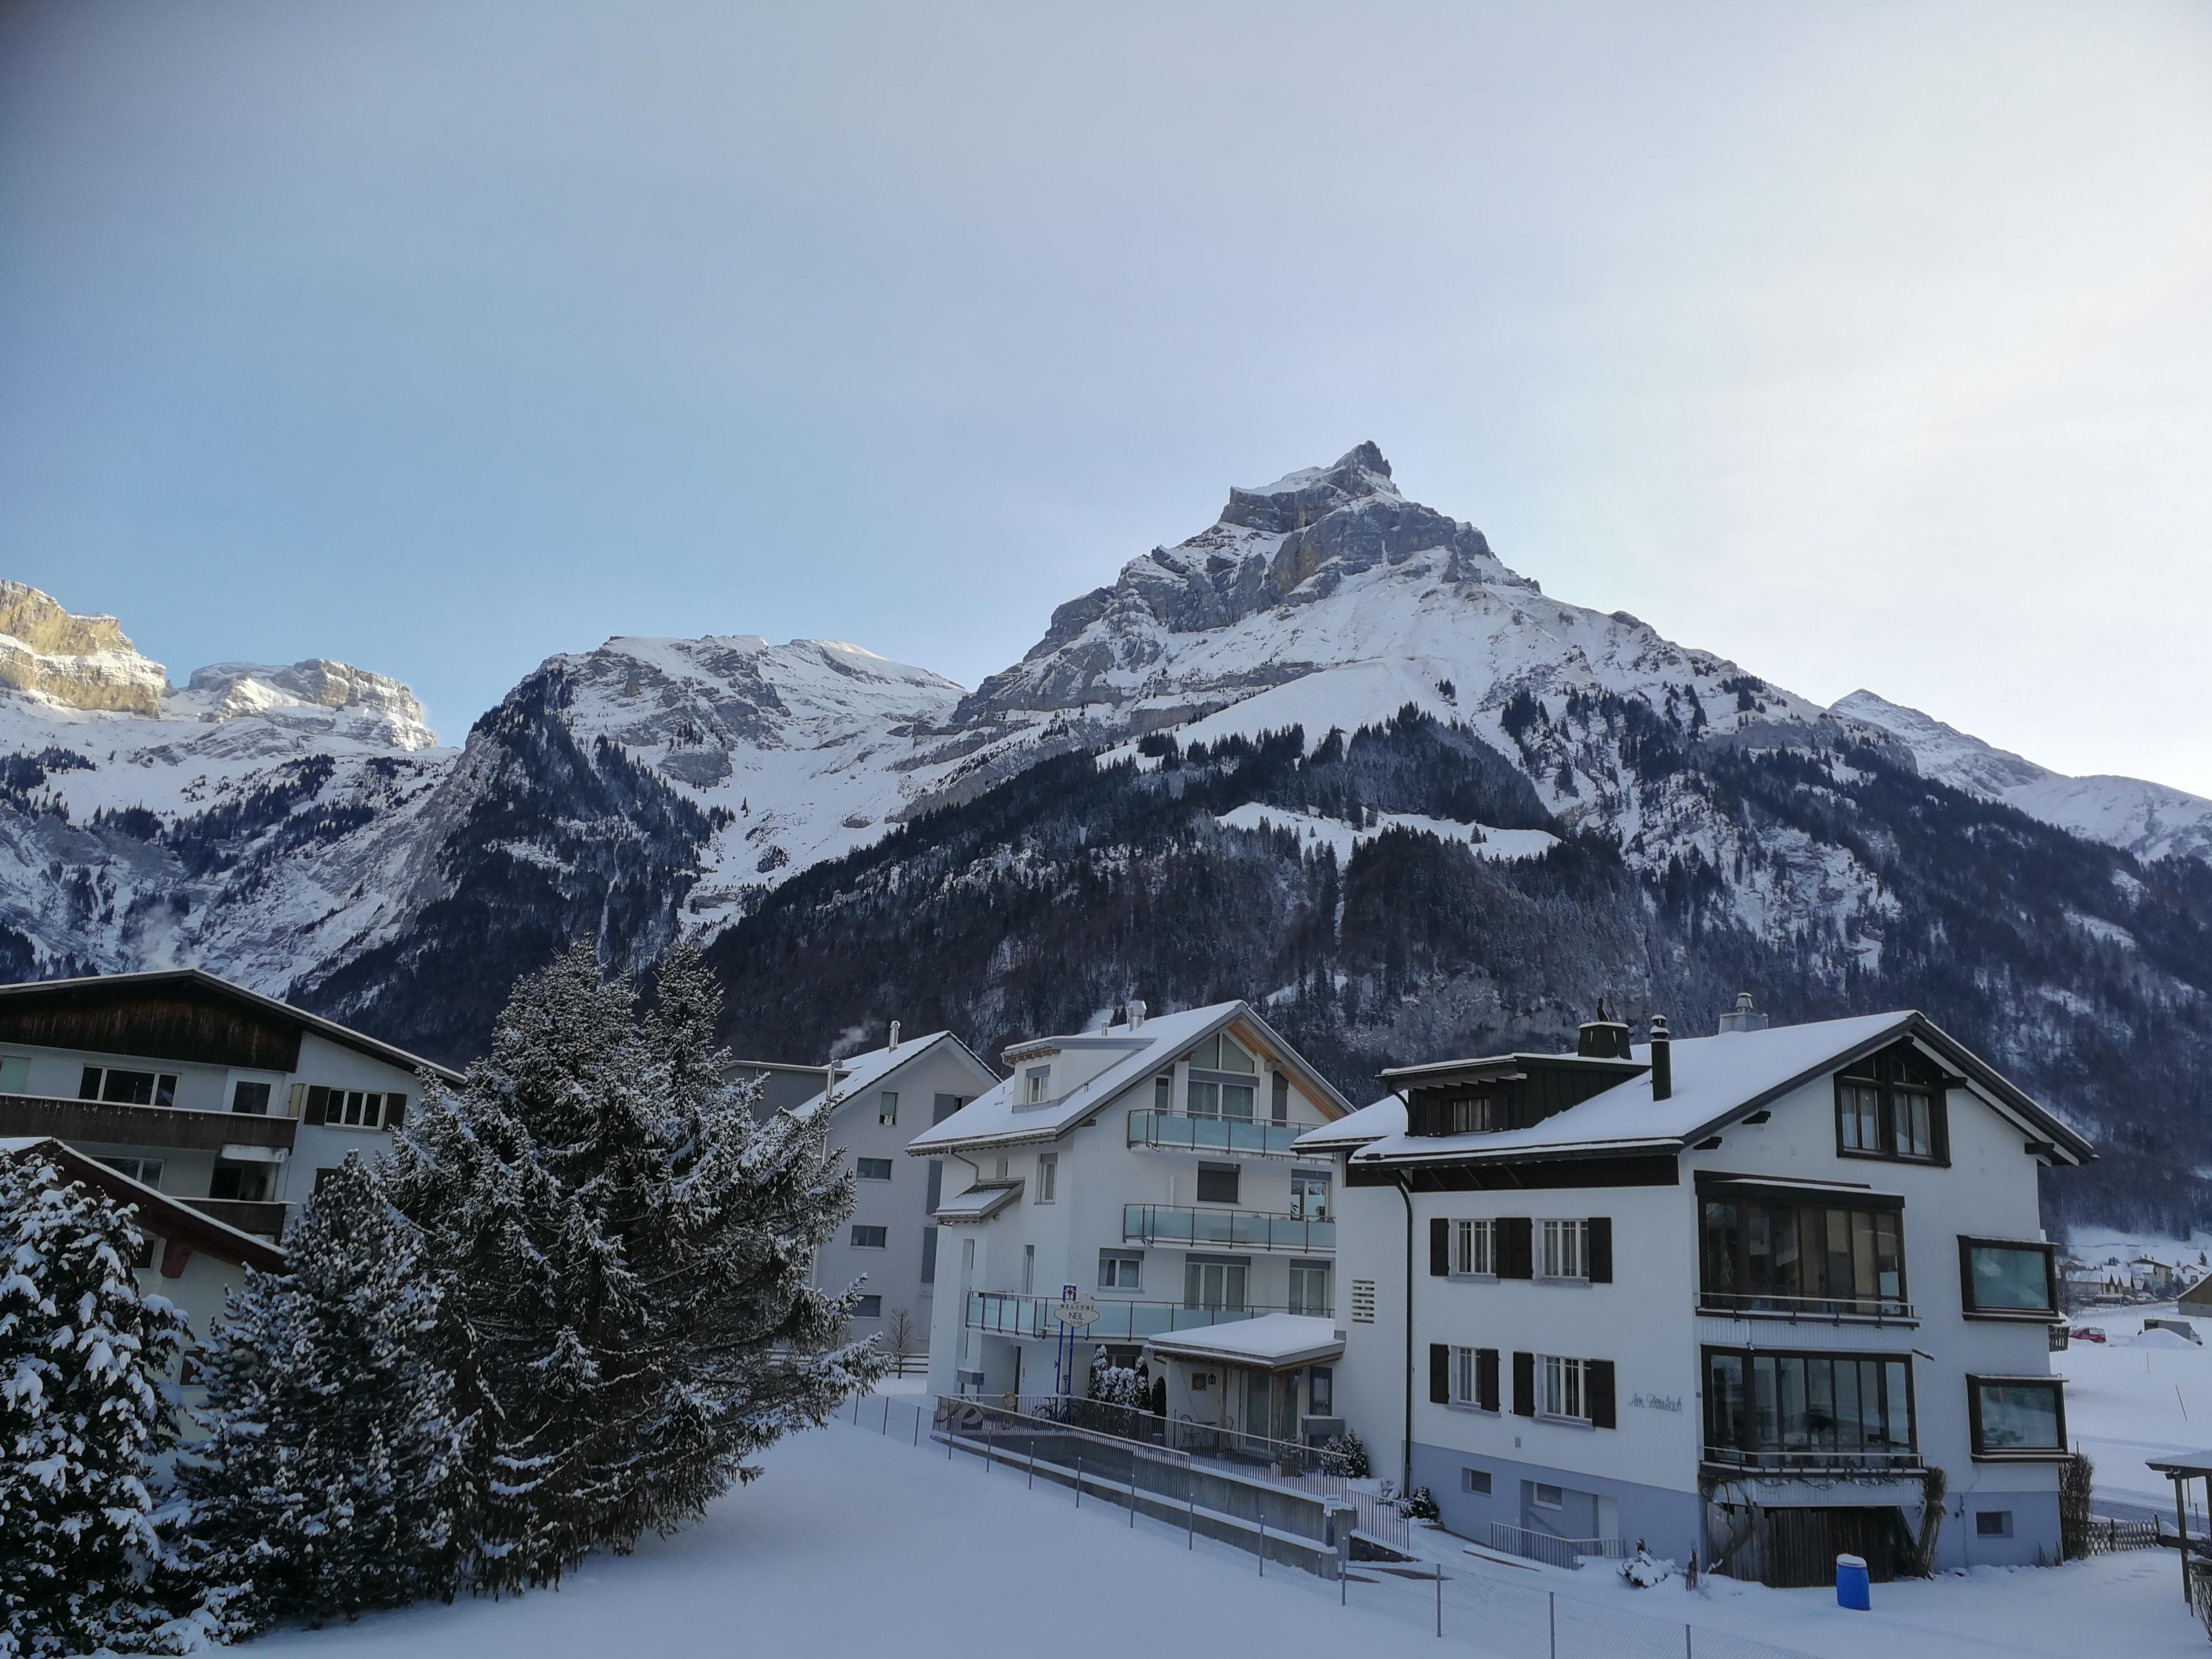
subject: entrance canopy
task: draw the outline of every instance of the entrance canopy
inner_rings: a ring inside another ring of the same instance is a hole
[[[1346,1342],[1329,1318],[1273,1313],[1245,1320],[1148,1338],[1145,1347],[1161,1356],[1270,1371],[1289,1370],[1341,1358]]]

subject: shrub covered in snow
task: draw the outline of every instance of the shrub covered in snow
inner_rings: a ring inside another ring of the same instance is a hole
[[[1089,1374],[1088,1398],[1111,1405],[1141,1410],[1146,1408],[1148,1390],[1145,1381],[1134,1368],[1113,1365],[1103,1350],[1094,1356]]]
[[[1321,1447],[1321,1463],[1324,1473],[1353,1479],[1364,1479],[1371,1474],[1371,1463],[1367,1449],[1357,1432],[1347,1428],[1343,1433],[1331,1437]]]
[[[1673,1574],[1674,1568],[1672,1561],[1656,1559],[1640,1541],[1635,1553],[1620,1565],[1619,1571],[1630,1585],[1636,1588],[1650,1588],[1662,1583]]]
[[[1400,1512],[1407,1518],[1419,1521],[1436,1521],[1439,1516],[1440,1511],[1429,1488],[1419,1486],[1413,1489],[1399,1504]]]
[[[149,1575],[161,1556],[149,1483],[152,1462],[174,1444],[173,1395],[165,1379],[176,1362],[186,1331],[166,1298],[142,1295],[131,1268],[140,1244],[130,1215],[98,1192],[73,1183],[43,1158],[0,1155],[0,1655],[53,1655],[145,1647],[167,1620],[149,1591]]]

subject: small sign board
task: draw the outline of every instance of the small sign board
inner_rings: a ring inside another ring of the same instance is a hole
[[[1087,1297],[1066,1297],[1054,1307],[1054,1318],[1063,1325],[1079,1329],[1090,1326],[1100,1318],[1100,1310],[1095,1300]]]

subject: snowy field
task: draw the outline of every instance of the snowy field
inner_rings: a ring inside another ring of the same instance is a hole
[[[2202,1347],[2169,1332],[2142,1333],[2148,1317],[2177,1317],[2172,1304],[2083,1311],[2072,1319],[2073,1327],[2094,1326],[2107,1333],[2106,1345],[2075,1342],[2051,1359],[2053,1371],[2065,1377],[2068,1438],[2095,1464],[2095,1490],[2104,1512],[2129,1516],[2137,1509],[2172,1516],[2172,1487],[2144,1466],[2148,1458],[2212,1449],[2212,1319],[2179,1315],[2208,1340]],[[2206,1523],[2201,1508],[2191,1521],[2192,1532]]]
[[[715,1504],[704,1523],[670,1540],[648,1540],[631,1559],[595,1558],[554,1593],[406,1610],[318,1632],[288,1631],[263,1639],[256,1651],[360,1659],[593,1659],[604,1655],[790,1654],[976,1659],[1046,1652],[1059,1659],[1124,1659],[1167,1639],[1176,1651],[1267,1654],[1339,1652],[1370,1658],[1461,1653],[1545,1659],[1544,1591],[1557,1592],[1561,1659],[1633,1659],[1692,1651],[1702,1659],[1788,1651],[1828,1659],[1942,1659],[1948,1656],[2197,1656],[2206,1636],[2182,1604],[2171,1553],[2130,1553],[2048,1571],[2022,1569],[1876,1587],[1872,1613],[1844,1613],[1826,1590],[1780,1591],[1720,1583],[1686,1595],[1676,1581],[1639,1592],[1595,1565],[1576,1573],[1475,1559],[1447,1534],[1420,1531],[1420,1547],[1444,1565],[1446,1641],[1436,1640],[1431,1586],[1364,1567],[1345,1607],[1332,1585],[1285,1569],[1259,1577],[1252,1559],[1146,1523],[1130,1530],[1126,1512],[1095,1500],[1077,1510],[1065,1488],[1028,1488],[1018,1475],[876,1431],[881,1402],[868,1401],[860,1429],[844,1423],[787,1440],[768,1455],[763,1479]],[[909,1389],[895,1384],[894,1425],[911,1425]]]

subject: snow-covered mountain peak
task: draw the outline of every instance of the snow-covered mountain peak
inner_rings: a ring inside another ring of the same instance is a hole
[[[258,715],[294,727],[337,731],[367,744],[409,751],[436,748],[437,736],[427,725],[421,705],[406,685],[392,678],[327,659],[309,659],[289,665],[220,663],[193,671],[184,690],[167,693],[163,716],[217,722]]]
[[[2145,780],[2109,775],[2068,776],[1986,743],[1923,713],[1862,689],[1837,702],[1831,714],[1885,732],[1910,751],[1921,774],[1986,799],[1996,800],[2083,837],[2119,847],[2144,860],[2176,854],[2212,860],[2212,801]]]
[[[1269,484],[1252,489],[1233,487],[1219,520],[1223,523],[1280,533],[1297,529],[1354,501],[1376,495],[1399,498],[1389,464],[1374,442],[1366,441],[1328,466],[1304,468],[1291,472]]]

